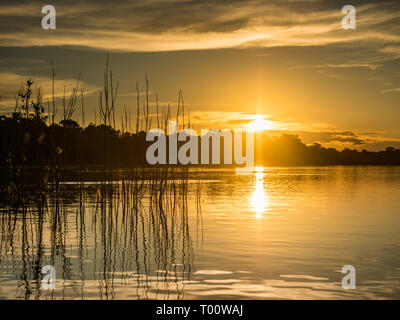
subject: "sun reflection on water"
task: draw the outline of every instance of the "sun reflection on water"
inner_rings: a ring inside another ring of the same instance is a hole
[[[251,202],[253,209],[255,212],[255,217],[257,218],[261,218],[266,208],[267,204],[267,198],[265,194],[263,185],[264,181],[264,168],[262,167],[255,167],[255,189],[253,193],[251,198]]]

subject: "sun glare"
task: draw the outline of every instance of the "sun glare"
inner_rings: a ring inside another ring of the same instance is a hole
[[[256,119],[247,125],[247,128],[252,131],[259,131],[268,130],[272,129],[272,121],[267,120],[263,119],[263,116],[257,116]]]
[[[255,212],[255,216],[257,219],[262,218],[262,216],[265,210],[267,205],[267,201],[263,186],[264,178],[263,167],[256,167],[255,170],[255,189],[251,198],[251,202],[253,209]]]

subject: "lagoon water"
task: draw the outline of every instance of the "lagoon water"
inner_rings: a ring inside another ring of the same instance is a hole
[[[22,204],[2,202],[0,209],[0,299],[400,299],[400,167],[360,167],[255,168],[251,170],[213,169],[190,170],[184,192],[177,181],[173,188],[170,182],[163,186],[170,190],[169,195],[161,198],[148,187],[136,189],[119,178],[106,184],[88,179],[83,182],[63,181],[56,192],[42,192],[33,187]],[[56,271],[56,289],[46,291],[41,284],[41,267],[52,264]],[[342,289],[342,268],[347,264],[356,268],[356,290]]]

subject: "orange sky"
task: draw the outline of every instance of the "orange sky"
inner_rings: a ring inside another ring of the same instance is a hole
[[[21,81],[30,76],[43,90],[45,98],[51,93],[49,58],[55,61],[57,74],[56,93],[61,96],[65,85],[68,90],[79,73],[86,93],[87,121],[94,121],[98,92],[101,88],[106,52],[110,52],[112,70],[121,84],[117,102],[118,120],[125,107],[135,113],[135,83],[140,80],[140,90],[144,91],[144,75],[147,71],[150,82],[151,103],[154,107],[155,93],[159,93],[160,105],[176,106],[178,91],[183,89],[186,105],[198,129],[211,127],[228,128],[243,126],[257,118],[275,135],[283,131],[299,134],[305,143],[319,142],[327,146],[377,150],[389,145],[400,147],[399,111],[400,93],[400,4],[395,1],[353,1],[357,14],[357,30],[344,30],[341,25],[341,1],[302,1],[284,0],[274,3],[258,0],[242,1],[188,0],[104,1],[54,1],[57,12],[57,30],[45,30],[41,28],[41,1],[3,1],[0,5],[0,90],[1,96],[0,107],[6,112],[11,112],[15,93]]]

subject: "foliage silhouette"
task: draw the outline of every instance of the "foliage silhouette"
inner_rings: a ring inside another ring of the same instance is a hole
[[[109,125],[101,125],[89,124],[86,128],[82,128],[78,123],[72,120],[63,120],[58,124],[47,125],[44,118],[35,116],[26,118],[19,113],[13,113],[12,117],[0,116],[0,166],[76,165],[109,165],[133,167],[138,166],[147,166],[145,154],[147,148],[151,142],[146,142],[146,134],[143,130],[137,133],[123,132],[114,129]],[[400,165],[400,150],[389,146],[385,151],[374,152],[345,149],[341,151],[331,148],[325,148],[318,144],[308,146],[301,142],[297,136],[285,134],[278,137],[273,137],[258,133],[256,137],[255,150],[255,164],[260,165],[275,165],[280,166],[303,165]]]
[[[11,116],[0,115],[0,167],[27,166],[94,166],[98,165],[136,167],[148,166],[145,155],[147,147],[153,142],[146,142],[146,132],[151,128],[152,120],[166,132],[168,124],[172,117],[170,107],[159,108],[157,95],[156,113],[152,115],[149,109],[149,86],[146,74],[146,95],[141,115],[140,99],[138,83],[136,85],[137,96],[136,117],[136,131],[132,130],[130,118],[126,109],[121,119],[122,126],[121,130],[115,130],[115,108],[119,82],[114,80],[107,55],[106,68],[104,75],[104,86],[99,98],[100,126],[92,123],[84,127],[84,116],[83,89],[81,89],[82,126],[72,118],[77,106],[79,87],[79,76],[67,102],[65,90],[63,100],[63,119],[58,123],[54,122],[55,109],[54,93],[52,98],[53,112],[49,120],[50,112],[44,113],[40,89],[36,89],[36,100],[33,96],[33,88],[34,82],[30,79],[21,85],[16,96],[16,106]],[[351,150],[347,148],[341,151],[331,148],[325,148],[317,143],[307,146],[295,135],[284,134],[278,137],[259,132],[255,136],[255,164],[267,166],[330,165],[400,165],[400,150],[390,147],[383,151],[375,152]],[[186,117],[182,91],[179,91],[176,120],[180,127],[191,127],[190,116]],[[52,62],[53,92],[54,92],[54,66]],[[223,146],[221,142],[221,156]],[[184,143],[179,141],[178,146]]]

